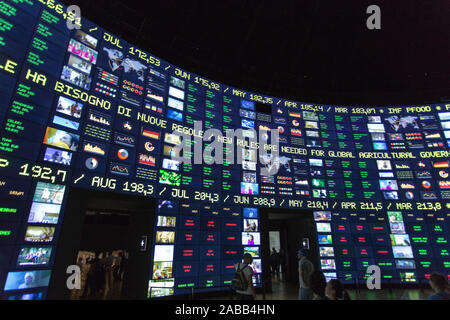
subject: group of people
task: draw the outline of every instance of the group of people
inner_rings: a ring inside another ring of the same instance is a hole
[[[338,279],[333,279],[327,282],[323,273],[318,270],[314,270],[314,266],[307,258],[307,250],[301,248],[297,253],[298,260],[299,280],[299,300],[350,300],[350,297],[348,293],[344,288],[343,284]],[[434,293],[428,298],[431,300],[450,300],[450,289],[446,277],[440,274],[434,273],[430,275],[429,281],[430,286]]]
[[[121,252],[114,254],[111,252],[101,252],[94,255],[95,256],[90,256],[84,259],[81,256],[78,260],[77,264],[83,272],[84,278],[85,279],[83,291],[80,298],[85,299],[93,298],[96,299],[101,298],[106,299],[108,294],[112,289],[116,282],[120,282],[123,278],[127,259],[125,255]]]
[[[338,279],[332,279],[327,283],[325,276],[320,270],[314,270],[313,263],[306,258],[308,253],[306,249],[301,249],[297,251],[299,278],[299,294],[298,296],[299,300],[350,300],[350,297],[348,293],[344,288],[343,284]]]
[[[323,273],[319,270],[315,270],[312,262],[307,259],[308,252],[305,248],[297,251],[299,278],[299,285],[298,300],[351,300],[349,294],[345,289],[343,284],[338,279],[332,279],[327,282]],[[253,283],[253,279],[254,271],[250,266],[253,260],[252,256],[246,252],[243,258],[243,263],[237,263],[235,266],[236,274],[240,273],[246,283],[245,289],[236,290],[238,300],[256,300],[256,292]],[[431,288],[434,292],[429,298],[431,300],[450,300],[450,290],[447,278],[440,274],[434,273],[430,275],[429,281]],[[271,255],[271,264],[273,273],[280,266],[280,262],[279,253],[273,248]]]
[[[279,276],[281,272],[281,274],[285,274],[286,270],[286,257],[283,249],[281,248],[278,253],[275,248],[272,248],[272,251],[270,257],[271,273],[274,275]],[[281,270],[280,272],[280,268],[281,266]]]

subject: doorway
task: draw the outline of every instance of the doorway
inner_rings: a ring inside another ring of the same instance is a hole
[[[314,219],[313,212],[308,210],[276,209],[261,209],[262,248],[263,268],[266,291],[271,292],[278,290],[292,290],[292,288],[298,288],[298,268],[297,251],[305,246],[305,238],[309,244],[309,250],[308,259],[313,263],[315,268],[319,267],[317,235]],[[273,272],[272,262],[278,260],[277,272]],[[270,257],[274,248],[278,255],[275,259]]]
[[[72,188],[69,192],[65,214],[56,254],[53,275],[50,283],[48,295],[48,299],[107,299],[145,299],[147,295],[148,283],[150,274],[151,250],[152,246],[150,242],[143,248],[142,241],[144,237],[150,241],[153,237],[153,231],[155,211],[155,200],[150,198],[99,191]],[[69,265],[79,264],[81,271],[81,290],[68,290],[66,284],[67,276],[66,269]]]

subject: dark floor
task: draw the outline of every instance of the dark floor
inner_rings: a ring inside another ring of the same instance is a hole
[[[427,299],[431,294],[431,290],[426,290],[422,291],[418,289],[394,289],[390,290],[381,288],[380,290],[370,290],[366,289],[354,290],[348,290],[350,296],[352,300],[422,300]],[[273,293],[265,295],[267,300],[297,300],[298,293],[298,289],[297,285],[293,285],[285,282],[281,282],[278,278],[272,277],[272,289]]]
[[[432,293],[430,289],[425,290],[415,289],[394,289],[390,290],[381,288],[380,290],[370,290],[366,289],[354,290],[347,290],[352,300],[427,300]],[[281,281],[278,277],[272,276],[272,293],[264,294],[257,294],[257,300],[298,300],[298,285]],[[229,298],[224,296],[215,298],[213,299],[227,299]],[[203,300],[210,300],[208,297]]]

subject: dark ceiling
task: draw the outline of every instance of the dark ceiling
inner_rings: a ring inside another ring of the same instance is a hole
[[[367,1],[333,0],[233,1],[179,1],[70,0],[63,3],[80,5],[82,15],[102,27],[149,52],[179,67],[225,84],[277,97],[315,103],[353,105],[393,105],[418,104],[450,100],[450,0],[411,0]],[[366,26],[367,7],[373,3],[381,7],[381,30],[368,30]]]

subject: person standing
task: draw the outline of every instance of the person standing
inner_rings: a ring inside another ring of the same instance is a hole
[[[280,260],[281,270],[282,280],[285,281],[286,275],[286,255],[283,248],[281,248],[279,252],[279,256]]]
[[[271,268],[271,272],[274,276],[275,275],[275,271],[277,262],[276,263],[277,258],[277,256],[276,258],[277,253],[275,249],[276,248],[272,248],[272,251],[270,257]]]
[[[299,282],[299,297],[298,295],[299,300],[312,300],[313,296],[313,293],[310,287],[310,276],[314,270],[314,266],[313,266],[312,262],[307,259],[307,255],[308,253],[306,249],[300,249],[297,253],[298,262]]]
[[[252,280],[254,273],[253,269],[249,266],[252,262],[253,260],[252,256],[248,253],[246,253],[243,257],[243,263],[237,263],[235,266],[235,270],[238,271],[240,270],[244,275],[247,282],[247,288],[244,290],[236,290],[237,296],[237,300],[256,300],[256,295]]]
[[[113,276],[112,272],[114,264],[114,258],[112,254],[112,252],[107,252],[106,255],[104,262],[104,263],[105,285],[103,299],[106,299],[108,294],[112,289],[113,283]]]
[[[120,279],[120,271],[122,267],[122,252],[119,252],[116,256],[114,262],[113,273],[114,277],[113,277],[115,282],[119,281]]]

